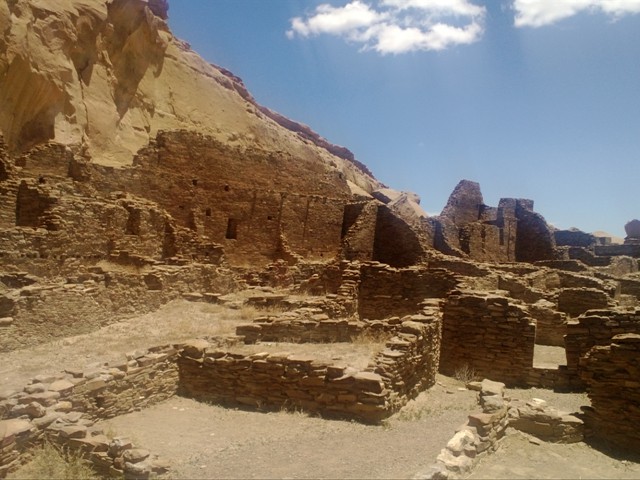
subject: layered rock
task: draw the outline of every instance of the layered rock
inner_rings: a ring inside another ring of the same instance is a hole
[[[53,2],[18,0],[0,5],[0,121],[0,128],[11,151],[22,151],[51,140],[67,145],[81,145],[83,153],[97,163],[109,165],[129,165],[136,152],[163,130],[188,129],[208,134],[219,140],[241,147],[255,145],[272,152],[284,151],[293,156],[311,158],[319,162],[334,165],[350,180],[368,190],[381,186],[347,149],[333,145],[305,126],[287,119],[257,104],[239,79],[224,69],[207,63],[170,32],[166,23],[168,8],[166,0],[122,0],[104,1],[64,0]]]

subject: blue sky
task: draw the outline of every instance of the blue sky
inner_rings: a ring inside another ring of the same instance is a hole
[[[624,223],[640,216],[640,0],[177,0],[170,2],[169,23],[174,33],[208,61],[224,67],[241,77],[258,102],[310,127],[330,141],[348,147],[383,182],[393,188],[419,193],[425,211],[439,213],[459,179],[479,181],[487,204],[495,207],[501,197],[533,198],[536,211],[559,228],[577,227],[585,231],[603,230],[624,237]]]

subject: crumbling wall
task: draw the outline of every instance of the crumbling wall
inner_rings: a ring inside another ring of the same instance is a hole
[[[567,360],[567,369],[572,376],[579,379],[581,368],[580,362],[593,346],[606,346],[610,344],[613,337],[620,334],[629,333],[640,334],[640,309],[620,309],[614,308],[603,310],[591,310],[575,319],[569,320],[567,324],[567,334],[565,338],[565,345]]]
[[[526,385],[529,371],[532,367],[536,326],[528,311],[522,306],[518,305],[511,299],[488,293],[472,291],[454,291],[447,298],[443,307],[443,321],[442,350],[440,360],[440,372],[452,376],[463,370],[472,371],[479,376],[493,379],[512,385]]]
[[[92,427],[96,420],[110,418],[153,405],[174,396],[178,389],[178,371],[176,363],[177,349],[168,345],[130,353],[122,363],[111,365],[94,365],[82,370],[72,370],[56,375],[35,377],[22,391],[2,394],[0,400],[0,479],[29,459],[30,451],[46,438],[64,447],[85,452],[90,460],[98,470],[109,476],[131,475],[144,469],[158,473],[166,472],[166,462],[159,462],[156,456],[150,456],[148,452],[135,459],[123,452],[134,448],[130,441],[113,444],[98,428]],[[118,456],[121,461],[113,463]]]
[[[342,254],[345,259],[351,261],[371,261],[374,255],[374,245],[379,203],[374,201],[364,203],[350,204],[345,206],[342,230]]]
[[[10,302],[0,318],[10,317],[11,322],[0,322],[0,351],[8,351],[31,346],[63,337],[91,331],[129,316],[153,311],[169,301],[193,291],[225,293],[237,288],[232,274],[212,265],[159,266],[153,267],[142,265],[136,268],[128,261],[125,266],[118,265],[115,258],[113,262],[103,262],[101,267],[80,270],[69,276],[66,282],[36,283],[22,287],[5,297]]]
[[[433,220],[433,246],[444,253],[458,255],[462,252],[477,261],[509,262],[518,261],[531,262],[555,258],[555,240],[551,229],[540,214],[533,212],[533,201],[525,199],[502,198],[497,208],[485,206],[478,182],[462,180],[455,188],[440,216]]]
[[[581,378],[587,385],[591,406],[585,410],[586,437],[612,444],[626,452],[637,453],[640,449],[640,433],[638,426],[640,419],[640,334],[627,333],[613,336],[607,345],[594,346],[581,360]]]
[[[567,314],[572,317],[576,317],[592,309],[602,309],[611,306],[611,300],[606,293],[601,290],[592,288],[566,288],[561,290],[558,295],[558,310]]]
[[[424,299],[443,298],[459,283],[454,274],[444,269],[420,267],[413,267],[396,269],[383,264],[375,263],[362,264],[358,294],[358,309],[359,317],[363,319],[379,319],[394,316],[401,316],[418,312]]]
[[[437,306],[432,306],[420,314],[410,315],[386,329],[395,332],[364,372],[320,362],[311,357],[278,353],[244,354],[212,347],[205,341],[197,341],[184,348],[179,359],[181,391],[185,394],[198,399],[232,405],[245,405],[266,409],[299,408],[331,417],[352,418],[367,422],[377,422],[391,415],[419,392],[435,383],[440,345],[441,323]],[[333,326],[334,333],[331,338],[342,339],[343,325],[336,323],[322,325],[325,335]],[[248,334],[248,340],[253,340],[251,328],[238,327],[238,335]],[[279,341],[290,340],[285,328]],[[273,335],[275,330],[266,330],[265,335]],[[295,319],[290,325],[295,326]]]
[[[140,151],[135,159],[133,168],[120,170],[96,167],[92,171],[92,183],[103,192],[113,189],[113,174],[120,189],[155,202],[175,219],[177,226],[188,228],[213,241],[224,245],[228,260],[235,264],[262,263],[276,258],[283,238],[294,253],[313,259],[331,259],[339,253],[345,205],[352,198],[346,182],[337,171],[327,169],[323,164],[302,158],[292,158],[285,153],[277,154],[255,149],[240,150],[224,144],[211,137],[185,131],[159,132],[155,141]]]
[[[541,260],[549,260],[555,258],[555,249],[556,245],[552,230],[541,215],[533,211],[533,201],[529,200],[517,199],[516,204],[517,232],[515,249],[516,257],[516,261],[527,262],[533,262]]]

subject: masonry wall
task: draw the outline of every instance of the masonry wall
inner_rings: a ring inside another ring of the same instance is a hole
[[[512,299],[476,291],[455,291],[446,299],[443,309],[443,323],[442,346],[440,361],[440,372],[453,377],[458,369],[472,368],[478,376],[514,385],[526,385],[529,371],[533,363],[535,332],[535,322],[524,307],[513,303]]]
[[[10,293],[0,295],[0,347],[0,351],[9,351],[34,345],[66,336],[88,332],[117,321],[127,316],[153,311],[168,302],[190,292],[229,292],[235,288],[235,281],[231,274],[211,265],[194,264],[183,266],[155,266],[141,265],[138,269],[131,265],[122,266],[115,263],[104,263],[104,267],[78,268],[74,274],[69,274],[65,283],[57,281],[32,283],[34,278],[17,276],[15,282],[22,280],[27,284]],[[8,274],[4,281],[11,281]]]
[[[424,248],[421,242],[419,231],[411,226],[399,216],[393,213],[391,209],[385,205],[378,206],[375,228],[375,234],[373,255],[372,260],[390,265],[394,267],[407,267],[421,262],[424,258]]]
[[[607,308],[610,304],[610,299],[604,291],[593,288],[565,288],[560,291],[558,295],[558,310],[567,314],[572,317],[576,317],[590,310]]]
[[[581,368],[580,361],[594,346],[606,346],[610,344],[613,337],[620,334],[631,333],[640,334],[640,308],[626,310],[621,309],[591,310],[575,319],[570,320],[567,325],[567,334],[565,338],[565,344],[567,359],[567,368],[572,376],[579,377]]]
[[[588,395],[591,401],[591,408],[585,410],[586,436],[605,441],[625,451],[637,454],[640,450],[640,431],[638,427],[640,420],[640,334],[620,334],[614,336],[609,345],[594,346],[581,361],[581,376],[588,388]]]
[[[248,355],[211,347],[205,342],[198,342],[184,348],[179,359],[181,391],[186,395],[202,400],[231,405],[243,405],[265,409],[298,408],[330,417],[349,418],[367,422],[377,422],[389,416],[421,391],[435,384],[439,353],[441,324],[437,306],[432,306],[423,313],[405,317],[387,330],[396,332],[364,372],[316,361],[312,356],[264,353]],[[345,331],[345,325],[333,321],[322,326],[325,336],[340,340]],[[237,333],[241,335],[251,334],[250,329],[239,327]],[[295,331],[296,321],[292,320],[291,325]],[[331,328],[335,329],[335,334],[329,335]],[[363,332],[371,327],[364,325]],[[276,333],[272,330],[264,335]]]
[[[343,255],[346,260],[370,261],[373,257],[378,209],[379,203],[375,201],[357,204],[350,204],[345,206],[345,212],[342,230],[343,244]]]
[[[435,268],[413,267],[398,269],[377,263],[362,264],[358,296],[358,312],[361,319],[379,319],[394,316],[401,316],[418,312],[424,299],[443,298],[453,289],[457,286],[458,282],[454,274],[444,269]]]
[[[111,172],[95,167],[91,181],[104,191],[113,188],[113,184],[119,182],[121,189],[156,202],[170,213],[179,226],[189,228],[224,246],[229,260],[235,263],[260,262],[277,257],[282,237],[295,253],[314,259],[326,259],[335,257],[339,251],[345,206],[351,197],[345,180],[337,170],[331,170],[317,160],[290,157],[251,149],[241,151],[222,144],[211,138],[190,131],[159,132],[155,143],[137,153],[132,169]],[[114,182],[112,174],[118,176]]]
[[[422,391],[433,386],[436,381],[436,375],[438,371],[441,343],[442,321],[438,305],[434,303],[422,312],[406,317],[400,325],[397,335],[388,341],[384,350],[377,354],[373,362],[373,371],[381,375],[390,392],[390,402],[394,412],[405,404],[407,400],[415,397]]]
[[[348,372],[343,368],[316,361],[311,357],[290,355],[266,354],[245,355],[230,352],[186,349],[178,360],[182,393],[196,399],[234,406],[242,405],[265,409],[298,408],[331,416],[356,418],[367,421],[376,421],[387,416],[388,405],[381,376],[368,372]]]
[[[528,307],[530,314],[536,321],[536,344],[542,345],[559,346],[564,347],[564,337],[567,332],[567,315],[556,310],[551,302],[541,300]]]
[[[46,437],[62,446],[81,451],[107,476],[122,476],[125,471],[130,474],[137,469],[133,466],[127,467],[124,460],[132,464],[148,459],[148,453],[141,458],[134,459],[126,456],[114,464],[114,459],[133,447],[130,442],[117,445],[119,452],[113,452],[109,441],[100,430],[92,428],[95,421],[120,415],[161,402],[174,395],[178,389],[177,349],[169,345],[138,352],[131,352],[123,362],[111,365],[94,365],[82,370],[72,370],[56,375],[35,377],[22,391],[2,394],[0,398],[0,479],[27,460],[33,447],[41,443]],[[159,464],[153,464],[150,457],[144,467],[159,473],[166,470]]]

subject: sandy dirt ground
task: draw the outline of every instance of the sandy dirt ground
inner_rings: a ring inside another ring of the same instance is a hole
[[[468,478],[473,479],[640,479],[640,464],[632,461],[616,459],[583,443],[569,444],[554,444],[536,441],[527,435],[518,432],[514,432],[503,439],[498,450],[494,453],[481,459]]]
[[[140,446],[166,457],[173,464],[171,478],[410,478],[432,465],[440,451],[471,412],[477,411],[476,394],[465,389],[462,382],[438,375],[438,383],[380,426],[371,426],[312,417],[300,412],[277,412],[267,413],[229,409],[177,397],[155,407],[104,422],[104,429],[109,435],[128,435]],[[119,322],[92,333],[68,338],[26,350],[0,354],[0,391],[16,390],[37,374],[58,372],[68,368],[81,368],[91,363],[121,360],[126,352],[201,336],[232,334],[236,326],[264,313],[253,308],[229,309],[222,306],[176,301],[154,313]],[[640,478],[640,463],[615,458],[583,444],[557,445],[530,440],[527,436],[516,433],[507,437],[497,452],[482,459],[470,478]],[[564,411],[573,412],[590,403],[585,394],[561,394],[542,389],[508,389],[509,396],[522,399],[539,398]],[[365,343],[340,350],[340,345],[311,345],[311,349],[324,358],[361,365],[371,356],[369,350],[379,346]],[[536,363],[562,364],[562,349],[536,348]]]
[[[222,408],[182,398],[175,398],[155,407],[104,422],[105,431],[126,435],[167,459],[174,466],[170,476],[177,478],[335,478],[348,479],[371,478],[408,478],[429,467],[454,432],[466,419],[469,411],[476,408],[475,392],[457,389],[462,385],[454,380],[443,377],[441,383],[421,395],[398,414],[380,426],[363,425],[359,423],[315,418],[299,412],[264,413]]]

